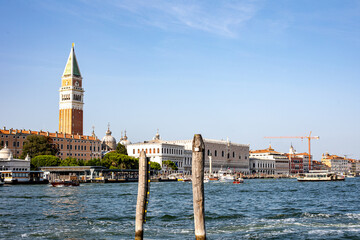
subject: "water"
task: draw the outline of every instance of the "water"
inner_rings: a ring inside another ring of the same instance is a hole
[[[294,179],[283,179],[265,180],[261,179],[245,180],[245,184],[205,183],[206,204],[205,202],[207,239],[360,239],[360,177],[340,182],[298,182]],[[0,188],[0,239],[134,239],[135,208],[137,195],[137,183],[114,183],[112,184],[83,184],[79,187],[57,188],[46,185],[25,185],[7,186]],[[188,182],[170,182],[168,183],[151,183],[149,210],[144,233],[145,239],[194,239],[192,199],[192,185]]]

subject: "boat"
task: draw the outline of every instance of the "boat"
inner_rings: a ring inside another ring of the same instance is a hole
[[[80,184],[78,177],[75,174],[74,176],[70,176],[70,178],[66,180],[64,179],[56,179],[55,181],[51,182],[51,185],[54,187],[64,187],[75,186],[79,186]]]
[[[233,173],[232,173],[231,169],[229,169],[226,171],[225,171],[221,169],[218,172],[218,177],[220,182],[233,182],[235,180],[234,177]]]
[[[58,180],[51,182],[51,185],[54,187],[65,187],[74,186],[78,186],[80,185],[79,181],[75,180]]]
[[[0,187],[3,186],[5,182],[3,176],[2,178],[2,173],[0,173]]]
[[[338,174],[334,172],[330,172],[326,170],[310,170],[309,173],[301,174],[300,175],[297,179],[299,181],[344,181],[345,179],[346,178],[342,175]]]
[[[244,182],[244,179],[240,177],[238,178],[234,181],[233,180],[233,184],[240,184]]]

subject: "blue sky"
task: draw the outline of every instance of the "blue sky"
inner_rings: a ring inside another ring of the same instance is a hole
[[[326,152],[360,159],[360,2],[348,0],[292,1],[288,0],[268,1],[139,1],[135,0],[121,1],[102,0],[96,1],[17,1],[0,0],[0,74],[2,110],[0,116],[0,125],[5,127],[58,131],[58,108],[60,81],[72,43],[75,42],[75,49],[85,88],[84,126],[85,134],[90,134],[94,124],[97,136],[103,138],[109,121],[114,136],[118,139],[125,128],[132,142],[147,140],[154,136],[158,127],[163,139],[191,139],[194,133],[202,133],[205,138],[218,139],[230,138],[233,142],[250,144],[252,149],[266,148],[270,141],[263,136],[304,136],[311,131],[321,139],[313,141],[312,152],[317,160]],[[277,150],[287,152],[291,142],[299,152],[307,151],[307,141],[292,139],[272,139],[271,144]]]

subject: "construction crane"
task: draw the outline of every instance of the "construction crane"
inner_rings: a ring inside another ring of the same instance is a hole
[[[308,151],[309,163],[309,170],[311,170],[311,139],[317,139],[317,140],[321,138],[318,136],[311,136],[311,132],[312,134],[311,130],[309,136],[287,136],[271,137],[263,137],[266,138],[296,138],[300,139],[304,140],[302,139],[307,139],[308,141],[308,149],[309,153]]]

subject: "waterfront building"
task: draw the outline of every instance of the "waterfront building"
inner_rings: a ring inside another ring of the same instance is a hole
[[[50,138],[52,143],[58,147],[59,151],[57,156],[62,159],[73,157],[78,159],[87,160],[95,158],[101,158],[101,141],[95,136],[94,131],[92,136],[77,135],[73,135],[62,133],[55,132],[55,133],[48,132],[42,131],[22,130],[14,129],[8,129],[4,128],[0,130],[0,141],[2,146],[7,145],[9,149],[15,157],[20,157],[22,153],[22,149],[27,136],[32,135],[41,135]]]
[[[305,173],[309,172],[309,155],[306,153],[297,153],[294,147],[291,145],[290,149],[288,154],[284,154],[288,157],[290,164],[290,169],[289,167],[290,174],[294,174]]]
[[[343,157],[342,157],[335,155],[331,155],[328,153],[324,154],[322,154],[322,158],[321,161],[322,163],[330,168],[330,171],[340,173],[346,173],[350,172],[350,168],[348,162],[348,160]]]
[[[360,161],[358,160],[353,159],[349,159],[350,164],[351,164],[350,168],[350,172],[353,174],[358,175],[360,174]]]
[[[330,168],[322,163],[321,161],[312,160],[312,170],[319,170],[326,171],[324,170],[329,171],[330,171]]]
[[[271,175],[275,174],[275,160],[273,159],[266,159],[252,158],[250,153],[250,172],[253,174],[257,173],[262,174],[271,174]]]
[[[216,172],[221,169],[229,169],[246,174],[250,174],[249,165],[249,145],[245,144],[232,143],[229,139],[225,140],[217,140],[207,139],[203,139],[205,146],[205,172],[209,171],[210,157],[212,164],[212,171]],[[185,166],[191,169],[192,161],[190,157],[192,153],[192,139],[190,140],[181,140],[167,141],[167,143],[175,144],[184,146],[184,150],[190,152],[184,152],[184,156]]]
[[[84,90],[82,87],[82,78],[79,67],[77,61],[73,44],[71,49],[70,54],[63,73],[61,81],[60,95],[59,112],[59,133],[62,133],[72,135],[83,135],[83,116],[84,94]]]
[[[29,175],[30,171],[30,157],[28,156],[24,159],[18,159],[14,158],[11,150],[7,148],[7,145],[5,144],[4,148],[0,150],[0,172],[1,174],[4,178],[5,182],[28,182],[30,179]]]
[[[127,145],[128,156],[139,157],[140,151],[144,150],[152,162],[158,162],[161,166],[163,161],[170,160],[174,162],[178,168],[179,173],[191,174],[192,162],[192,140],[181,140],[167,141],[161,140],[159,133],[157,133],[153,140],[140,143],[136,143]],[[212,169],[214,173],[222,168],[225,169],[231,168],[230,169],[247,174],[249,173],[249,145],[232,143],[228,139],[227,141],[219,140],[203,139],[205,146],[205,171],[209,172],[209,160],[212,159]]]
[[[185,168],[184,161],[186,156],[188,158],[189,153],[185,154],[184,146],[167,142],[160,139],[158,131],[156,135],[152,140],[141,143],[127,144],[127,149],[128,155],[134,157],[138,158],[140,155],[140,153],[143,149],[146,153],[146,156],[150,158],[150,161],[159,163],[162,166],[163,161],[169,160],[175,163],[178,168],[178,172],[181,173],[190,174],[190,172],[185,172],[184,166]],[[186,161],[191,164],[191,159]]]
[[[278,152],[273,149],[270,144],[269,148],[260,150],[251,150],[250,153],[250,169],[251,173],[255,173],[276,174],[285,174],[285,175],[289,174],[289,160],[287,156],[283,153]]]

